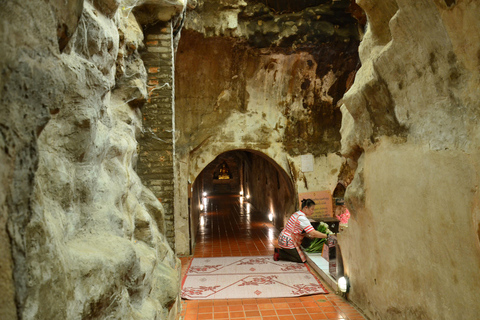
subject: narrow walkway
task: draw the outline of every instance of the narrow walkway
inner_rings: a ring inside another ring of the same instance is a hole
[[[194,257],[247,256],[273,255],[274,241],[279,233],[266,217],[252,208],[247,202],[241,203],[238,197],[214,197],[207,199],[206,210],[201,216]],[[329,319],[365,319],[362,315],[344,299],[338,296],[322,281],[325,287],[331,293],[293,298],[259,299],[196,300],[182,300],[182,307],[181,320],[191,320],[229,319],[236,320],[306,320]],[[182,258],[182,278],[185,274],[192,257]]]

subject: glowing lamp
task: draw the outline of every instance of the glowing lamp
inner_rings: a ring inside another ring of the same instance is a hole
[[[338,289],[343,293],[344,293],[348,292],[349,288],[349,281],[348,277],[344,276],[343,276],[338,279]]]

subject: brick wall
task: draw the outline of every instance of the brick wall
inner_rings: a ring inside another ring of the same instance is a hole
[[[174,74],[172,36],[171,22],[166,23],[158,23],[145,29],[145,41],[146,49],[142,56],[148,75],[148,88],[149,98],[142,109],[144,131],[139,142],[139,159],[137,171],[143,182],[159,199],[165,210],[165,227],[167,239],[171,247],[175,250],[174,213],[174,149]],[[157,222],[162,223],[161,218],[157,217]]]

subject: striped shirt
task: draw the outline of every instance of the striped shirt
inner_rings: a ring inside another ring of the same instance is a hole
[[[306,216],[302,211],[297,211],[290,217],[285,227],[280,234],[278,241],[278,243],[281,248],[290,249],[299,248],[304,235],[302,232],[308,233],[315,230]]]

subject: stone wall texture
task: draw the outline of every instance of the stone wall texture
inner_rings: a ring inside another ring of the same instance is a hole
[[[342,153],[358,161],[355,177],[347,190],[348,206],[351,212],[349,227],[339,238],[344,257],[345,269],[351,280],[350,298],[372,319],[476,319],[480,313],[480,205],[479,201],[480,145],[480,128],[478,124],[480,113],[480,26],[477,17],[480,12],[480,4],[476,1],[385,1],[364,0],[356,2],[366,11],[369,23],[359,50],[362,66],[358,72],[354,84],[344,97],[342,129]]]
[[[174,319],[179,309],[179,284],[180,264],[165,238],[164,208],[153,193],[143,185],[134,169],[137,161],[137,140],[143,129],[140,107],[147,98],[147,73],[139,52],[144,48],[143,32],[132,10],[144,2],[120,1],[8,1],[2,4],[0,34],[3,40],[0,56],[1,83],[0,150],[1,170],[0,208],[1,296],[0,319]]]

